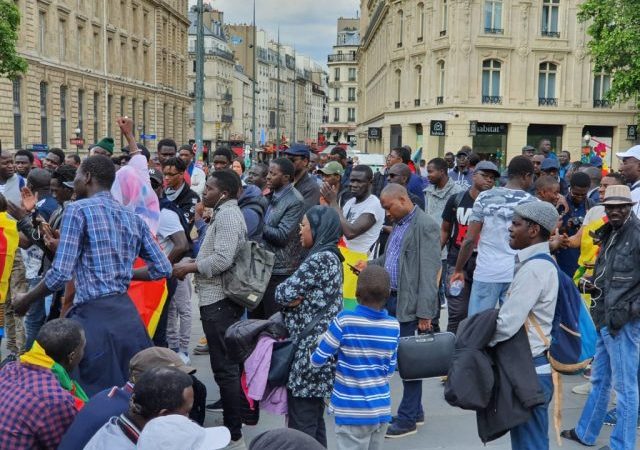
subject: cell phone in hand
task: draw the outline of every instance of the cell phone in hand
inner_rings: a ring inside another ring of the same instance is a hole
[[[348,266],[355,275],[358,276],[361,272],[357,267],[349,263],[347,263]]]

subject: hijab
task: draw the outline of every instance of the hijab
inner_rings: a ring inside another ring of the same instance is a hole
[[[128,209],[136,213],[141,219],[145,221],[155,236],[159,226],[160,212],[159,202],[156,194],[151,187],[146,158],[142,154],[137,154],[131,158],[128,164],[116,172],[116,178],[110,191],[116,200]]]
[[[338,242],[343,234],[339,216],[337,212],[332,208],[325,206],[314,206],[307,211],[305,215],[310,225],[313,241],[313,245],[309,252],[309,256],[315,253],[326,251],[332,252],[342,260],[342,256],[337,247]]]

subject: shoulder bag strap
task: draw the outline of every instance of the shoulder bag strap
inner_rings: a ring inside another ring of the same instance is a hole
[[[300,334],[294,340],[296,344],[300,341],[308,336],[319,321],[329,310],[332,305],[328,302],[315,316],[309,324],[307,324]]]

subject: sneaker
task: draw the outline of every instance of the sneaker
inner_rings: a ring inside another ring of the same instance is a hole
[[[199,339],[198,344],[201,345],[207,345],[207,341],[206,336],[203,336]]]
[[[610,410],[609,410],[606,415],[604,421],[604,425],[611,426],[615,426],[617,422],[616,410],[615,408]],[[639,415],[637,426],[640,430],[640,417]]]
[[[231,440],[231,442],[223,449],[234,450],[246,450],[247,448],[244,440],[242,437],[235,441]]]
[[[385,438],[399,438],[418,433],[416,425],[410,427],[404,428],[392,423],[388,428],[386,432]]]
[[[220,399],[212,403],[206,405],[206,409],[207,411],[218,412],[222,412],[223,410],[222,400]]]
[[[189,365],[191,363],[188,354],[185,352],[177,352],[178,355],[181,359],[185,365]]]
[[[425,421],[424,412],[418,416],[416,420],[416,424],[417,426],[421,426],[424,425]],[[398,416],[392,416],[392,418],[390,424],[393,424],[395,420],[396,422]]]
[[[195,348],[193,352],[196,355],[204,355],[209,354],[209,350],[208,345],[205,341],[205,344],[200,344],[197,346]]]
[[[576,386],[572,388],[572,392],[575,394],[582,395],[589,395],[591,391],[592,387],[591,383],[590,382],[588,383],[584,383]]]

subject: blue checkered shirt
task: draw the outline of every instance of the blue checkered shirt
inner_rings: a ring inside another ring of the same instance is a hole
[[[74,278],[76,291],[74,303],[81,303],[104,296],[122,294],[127,291],[133,274],[133,262],[138,255],[148,263],[149,273],[152,280],[171,276],[172,266],[158,245],[145,222],[134,213],[120,204],[107,192],[101,192],[89,198],[73,202],[65,208],[60,231],[61,237],[52,266],[46,274],[44,279],[48,289],[55,292],[62,289],[67,282]]]
[[[412,220],[416,213],[417,207],[414,206],[412,211],[396,223],[390,235],[386,249],[385,264],[385,270],[389,273],[391,281],[391,289],[396,291],[398,287],[399,267],[399,261],[403,240]]]

